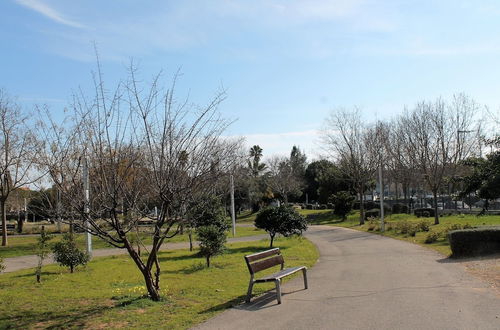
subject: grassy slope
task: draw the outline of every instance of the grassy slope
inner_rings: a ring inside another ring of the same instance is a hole
[[[9,246],[5,247],[0,246],[0,257],[4,258],[36,254],[36,246],[37,236],[30,236],[16,235],[8,237]],[[236,232],[236,237],[250,236],[263,234],[266,232],[252,227],[237,227]],[[109,248],[112,247],[97,237],[93,237],[93,248],[96,249]],[[167,241],[167,243],[188,241],[188,237],[186,233],[185,235],[178,235]],[[85,239],[84,234],[76,234],[77,241],[81,248],[85,248]],[[151,243],[151,236],[144,233],[140,233],[141,238],[146,245]],[[54,237],[50,242],[51,246],[62,239],[62,235],[54,235]],[[232,237],[231,229],[228,233],[228,238]]]
[[[143,328],[167,328],[171,329],[188,328],[209,318],[228,307],[243,301],[250,277],[242,256],[266,249],[269,243],[267,239],[259,242],[229,244],[227,254],[213,258],[213,266],[209,269],[205,268],[204,260],[192,252],[185,250],[162,252],[160,258],[162,269],[161,282],[163,301],[155,303],[142,296],[145,292],[141,275],[130,258],[123,256],[100,258],[93,261],[85,268],[70,275],[67,270],[55,265],[43,267],[42,284],[36,284],[33,270],[29,270],[0,275],[0,328],[8,328],[12,326],[18,328],[50,327],[78,328],[82,327],[95,328],[114,328],[118,327]],[[275,244],[282,249],[287,266],[302,265],[312,266],[318,258],[318,252],[311,242],[302,238],[279,238]],[[254,293],[261,293],[273,287],[271,283],[254,286]]]
[[[440,225],[433,225],[435,218],[418,218],[412,215],[402,214],[387,216],[385,220],[387,224],[385,228],[395,227],[396,223],[406,220],[412,223],[423,221],[429,222],[431,231],[441,232],[453,224],[469,224],[473,226],[492,225],[500,225],[500,216],[496,216],[490,215],[478,217],[474,215],[460,215],[444,216],[440,217]],[[323,224],[332,225],[365,231],[368,231],[369,225],[359,226],[359,211],[349,215],[347,220],[343,222],[337,217],[333,215],[330,210],[302,210],[299,212],[308,217],[311,223],[316,224]],[[397,233],[393,230],[387,230],[383,235],[394,238],[399,239],[429,247],[445,255],[450,255],[451,251],[447,239],[443,237],[439,238],[436,242],[429,244],[424,243],[426,237],[428,232],[419,232],[413,237]],[[374,233],[382,234],[379,231]]]

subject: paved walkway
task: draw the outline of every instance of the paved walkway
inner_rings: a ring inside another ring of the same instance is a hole
[[[4,273],[37,267],[38,257],[35,255],[26,255],[28,256],[13,257],[4,259],[4,264],[6,267]],[[123,255],[128,253],[125,249],[109,248],[104,249],[95,249],[92,254],[94,258],[115,255]],[[263,239],[268,237],[267,233],[259,235],[249,236],[243,237],[229,238],[228,243],[237,242],[245,242]],[[179,242],[175,243],[163,243],[161,250],[184,249],[189,249],[189,242]],[[52,254],[44,261],[44,265],[56,263],[53,261]],[[198,246],[198,242],[194,242],[194,246]]]
[[[467,274],[463,267],[430,250],[406,242],[348,229],[325,226],[312,226],[306,236],[316,244],[320,252],[320,258],[317,264],[308,271],[309,289],[303,290],[302,278],[298,277],[283,286],[283,303],[277,306],[274,290],[253,300],[248,304],[242,304],[223,313],[196,328],[201,329],[478,329],[500,329],[500,297],[486,284]]]

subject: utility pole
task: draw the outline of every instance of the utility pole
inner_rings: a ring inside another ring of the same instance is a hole
[[[60,197],[60,192],[59,188],[57,188],[56,199],[57,197],[56,204],[56,213],[57,229],[60,234],[61,232],[61,212]]]
[[[382,169],[382,165],[380,165],[379,168],[379,174],[380,194],[380,207],[381,227],[381,232],[384,232],[385,230],[384,215],[384,189],[383,184]]]
[[[24,222],[27,223],[28,221],[27,205],[27,200],[28,199],[24,198]]]
[[[89,175],[87,159],[88,158],[84,157],[83,165],[83,169],[84,201],[84,212],[86,217],[84,225],[86,230],[86,244],[87,252],[90,256],[92,253],[92,244],[91,235],[89,231],[90,229],[90,225],[87,219],[89,215],[90,211],[89,185]]]
[[[230,186],[231,210],[232,226],[232,230],[233,238],[236,234],[236,221],[234,197],[234,182],[233,175],[230,175]]]

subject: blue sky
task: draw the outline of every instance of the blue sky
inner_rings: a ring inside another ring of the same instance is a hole
[[[237,119],[227,134],[247,136],[247,145],[259,144],[266,154],[288,154],[293,144],[299,145],[313,159],[320,153],[316,133],[329,111],[337,107],[360,106],[368,120],[388,118],[420,100],[440,97],[448,98],[462,91],[495,111],[500,107],[500,1],[424,1],[312,0],[192,1],[72,0],[1,0],[0,5],[0,86],[13,95],[28,109],[36,103],[47,103],[54,113],[61,113],[74,90],[80,87],[86,91],[91,85],[91,70],[95,70],[94,41],[98,46],[106,82],[111,85],[126,75],[126,67],[132,57],[140,63],[142,75],[146,79],[163,68],[167,81],[179,67],[183,73],[178,89],[180,94],[189,92],[193,101],[203,104],[208,102],[221,85],[227,89],[227,98],[219,109],[227,118]]]

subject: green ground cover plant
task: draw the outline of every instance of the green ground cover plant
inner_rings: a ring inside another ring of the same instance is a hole
[[[94,259],[84,268],[72,274],[65,268],[54,265],[44,266],[43,271],[44,282],[37,284],[33,276],[34,269],[0,275],[0,328],[116,328],[120,327],[162,329],[186,329],[207,319],[226,308],[244,301],[249,278],[243,256],[267,249],[268,239],[256,242],[245,242],[229,244],[226,253],[221,256],[214,257],[210,268],[206,268],[204,258],[198,255],[198,251],[174,250],[160,253],[162,290],[160,302],[154,302],[144,297],[147,291],[144,286],[142,276],[128,256],[118,256]],[[318,257],[318,252],[311,242],[303,238],[278,238],[275,245],[280,247],[289,267],[299,265],[313,266]],[[256,293],[261,293],[272,288],[273,284],[256,287]]]
[[[0,246],[0,257],[5,258],[36,254],[37,236],[13,235],[9,237],[9,246],[6,247]],[[267,233],[254,227],[236,227],[236,237],[243,237],[263,234]],[[108,244],[98,238],[93,237],[93,249],[112,248]],[[167,241],[167,243],[182,242],[188,242],[188,237],[187,233],[182,235],[178,235]],[[85,235],[80,233],[75,235],[75,239],[79,248],[85,248]],[[51,248],[62,239],[62,235],[55,234],[49,244],[50,249]],[[151,234],[140,233],[140,236],[146,245],[151,243]],[[233,238],[231,229],[227,232],[228,238]]]
[[[433,218],[418,217],[408,214],[393,214],[385,217],[386,227],[385,236],[407,241],[431,248],[447,256],[451,254],[450,244],[447,239],[447,231],[459,229],[482,226],[500,225],[500,215],[486,215],[482,216],[470,215],[449,215],[441,216],[439,225],[433,225]],[[369,231],[380,234],[379,227],[369,222],[362,226],[359,225],[359,212],[352,212],[344,222],[340,217],[334,215],[330,210],[300,210],[300,213],[306,216],[311,224],[319,224],[332,225],[364,231]],[[376,223],[381,224],[378,218]]]

